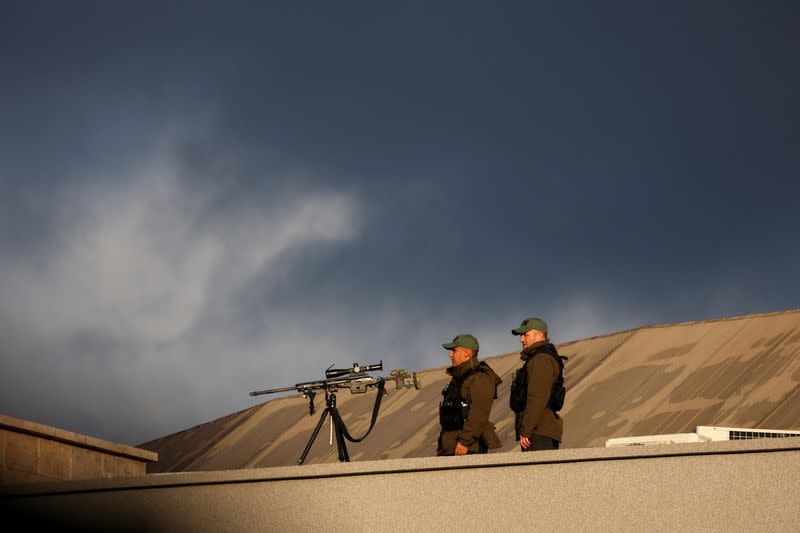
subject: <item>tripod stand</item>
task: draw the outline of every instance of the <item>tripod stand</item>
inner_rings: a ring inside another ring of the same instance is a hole
[[[335,435],[340,461],[349,462],[349,457],[343,435],[339,423],[339,414],[336,405],[336,396],[334,392],[329,393],[326,389],[326,407],[321,414],[317,424],[301,456],[297,461],[299,465],[303,464],[318,434],[327,415],[331,414],[331,430]]]
[[[336,389],[328,390],[327,387],[325,391],[326,401],[326,407],[321,414],[317,424],[301,456],[297,461],[299,465],[303,464],[322,426],[327,415],[331,415],[331,431],[335,436],[339,457],[339,461],[346,462],[350,461],[349,455],[346,446],[345,439],[355,442],[359,442],[365,438],[373,428],[376,421],[382,397],[385,392],[385,383],[383,379],[379,379],[377,384],[378,392],[373,409],[372,419],[368,431],[360,438],[356,439],[351,436],[347,430],[336,406],[336,396],[334,392]],[[313,413],[313,395],[310,400],[311,402],[311,413]]]

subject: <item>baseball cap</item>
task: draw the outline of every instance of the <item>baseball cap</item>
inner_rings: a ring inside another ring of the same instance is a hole
[[[477,339],[473,335],[469,334],[459,334],[450,342],[442,345],[446,350],[451,350],[457,346],[461,346],[473,350],[477,354],[479,348],[479,344]]]
[[[516,335],[520,335],[525,333],[531,330],[535,330],[540,331],[546,334],[548,333],[548,327],[544,320],[536,317],[530,317],[523,320],[519,327],[511,330],[512,334]]]

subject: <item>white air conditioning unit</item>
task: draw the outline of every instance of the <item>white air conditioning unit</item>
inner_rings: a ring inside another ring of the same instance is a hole
[[[696,433],[701,436],[704,440],[716,441],[737,440],[768,438],[777,438],[800,437],[800,431],[794,430],[783,430],[756,428],[739,428],[708,426],[696,426]]]
[[[683,443],[717,441],[739,440],[750,439],[773,438],[800,437],[800,430],[782,430],[755,428],[739,428],[708,426],[697,426],[695,433],[683,433],[611,438],[606,441],[606,447],[616,447]]]

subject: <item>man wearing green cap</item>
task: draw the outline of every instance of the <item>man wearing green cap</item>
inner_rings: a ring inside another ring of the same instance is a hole
[[[556,413],[563,405],[564,392],[563,383],[563,362],[566,358],[558,355],[555,346],[549,342],[547,324],[540,317],[526,318],[517,328],[512,329],[512,334],[518,335],[523,349],[520,355],[524,365],[515,372],[510,399],[510,405],[515,414],[515,432],[523,452],[559,448],[563,432],[563,419]]]
[[[502,445],[496,433],[494,424],[489,421],[489,417],[493,400],[497,398],[497,387],[502,381],[486,362],[479,361],[477,357],[479,346],[477,339],[469,334],[459,334],[451,342],[441,345],[448,351],[452,365],[446,371],[452,379],[442,393],[444,398],[440,404],[440,420],[441,430],[438,440],[437,455],[465,455],[469,453],[487,453],[489,449],[498,448]]]

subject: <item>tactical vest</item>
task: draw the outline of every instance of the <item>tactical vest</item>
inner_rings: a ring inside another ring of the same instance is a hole
[[[560,356],[552,344],[547,344],[542,346],[537,353],[546,353],[555,359],[559,366],[559,374],[553,385],[548,401],[547,408],[555,413],[563,408],[565,398],[566,390],[564,386],[564,361],[568,360],[568,357]],[[509,406],[516,413],[521,413],[527,408],[527,394],[528,376],[526,368],[527,362],[514,372],[509,400]]]
[[[443,431],[461,430],[469,415],[470,407],[469,403],[461,394],[462,385],[465,380],[476,371],[484,371],[483,366],[485,364],[481,361],[480,365],[467,372],[457,380],[453,378],[442,391],[443,399],[440,403],[439,408],[439,412],[440,424]]]

